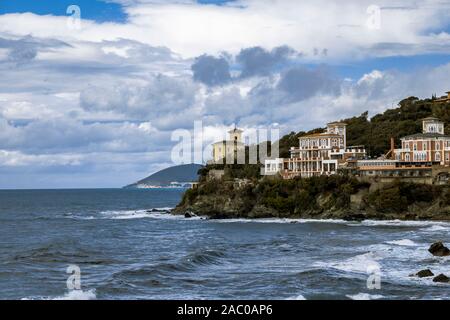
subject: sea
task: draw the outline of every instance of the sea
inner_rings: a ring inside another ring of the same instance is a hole
[[[450,224],[445,222],[366,221],[362,222],[274,219],[252,220],[211,220],[173,216],[166,212],[179,202],[185,189],[150,189],[138,190],[104,189],[98,190],[22,190],[0,191],[0,299],[64,300],[111,299],[234,299],[314,300],[319,299],[358,300],[403,299],[450,299],[450,285],[434,283],[431,278],[418,278],[411,275],[423,269],[429,269],[436,275],[442,273],[450,275],[450,257],[433,257],[428,251],[430,244],[440,240],[450,245]]]

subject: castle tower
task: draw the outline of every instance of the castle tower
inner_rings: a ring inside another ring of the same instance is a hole
[[[239,129],[235,128],[235,129],[229,131],[229,140],[232,141],[238,142],[242,142],[242,135],[243,131]]]

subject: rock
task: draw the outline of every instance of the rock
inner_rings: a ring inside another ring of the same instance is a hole
[[[366,217],[364,214],[358,213],[350,213],[352,214],[347,214],[342,217],[343,220],[348,221],[362,222],[363,221],[367,218]]]
[[[417,276],[420,278],[430,277],[434,276],[434,275],[430,269],[427,269],[419,271],[416,275]]]
[[[186,212],[185,214],[185,218],[190,219],[188,218],[192,218],[196,216],[194,213],[190,212]]]
[[[450,278],[443,274],[441,274],[437,276],[433,279],[433,282],[445,283],[449,283],[450,282]]]
[[[436,242],[431,245],[429,249],[429,252],[435,256],[449,256],[450,254],[450,249],[446,248],[442,242]]]

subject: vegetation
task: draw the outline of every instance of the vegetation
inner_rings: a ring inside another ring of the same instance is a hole
[[[397,108],[386,110],[383,114],[378,114],[369,119],[369,112],[365,112],[359,116],[341,120],[348,124],[347,129],[347,145],[362,145],[366,146],[369,156],[376,157],[387,153],[390,148],[390,138],[393,137],[398,145],[401,137],[420,132],[422,128],[421,119],[431,116],[437,117],[445,122],[446,133],[450,135],[450,107],[448,103],[439,103],[431,99],[420,100],[414,96],[401,101]],[[298,138],[308,134],[323,132],[325,128],[320,128],[305,132],[302,131],[297,133],[293,132],[283,137],[280,141],[280,157],[289,157],[289,151],[290,147],[298,145]]]
[[[273,217],[331,218],[344,219],[431,219],[450,220],[450,187],[407,183],[401,180],[386,184],[374,191],[370,183],[363,183],[353,176],[344,172],[329,177],[323,176],[305,179],[299,178],[284,181],[280,176],[264,177],[260,175],[261,164],[251,165],[236,165],[210,165],[199,170],[200,183],[197,189],[188,190],[176,210],[180,213],[192,211],[198,214],[224,218],[237,217],[248,217],[252,218]],[[398,143],[400,137],[416,133],[421,131],[421,119],[431,116],[439,117],[445,122],[448,135],[450,116],[449,104],[435,102],[434,99],[419,100],[415,96],[401,101],[397,109],[388,110],[369,119],[368,111],[357,117],[341,120],[347,123],[347,145],[365,145],[371,157],[378,156],[386,153],[390,147],[390,138],[394,137]],[[279,142],[281,157],[289,157],[289,149],[298,144],[298,138],[306,134],[324,132],[323,127],[307,132],[291,133],[281,138]],[[210,176],[210,170],[223,170],[224,174],[220,182]]]

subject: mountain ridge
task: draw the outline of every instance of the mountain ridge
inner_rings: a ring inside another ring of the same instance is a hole
[[[148,187],[161,187],[170,186],[172,182],[194,182],[198,180],[198,171],[204,166],[197,164],[188,164],[186,165],[180,165],[166,168],[155,173],[143,179],[131,184],[124,187],[128,189]]]

